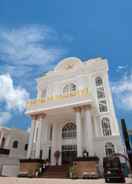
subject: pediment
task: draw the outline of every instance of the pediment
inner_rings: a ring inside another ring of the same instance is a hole
[[[55,71],[65,71],[77,68],[78,67],[81,65],[82,65],[82,63],[80,59],[75,57],[71,57],[67,58],[66,58],[62,60],[61,60],[55,68]]]

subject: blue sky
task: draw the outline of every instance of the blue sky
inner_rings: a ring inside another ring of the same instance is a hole
[[[131,37],[132,29],[132,0],[112,0],[108,1],[104,0],[69,0],[65,1],[59,0],[24,0],[20,1],[16,0],[1,0],[0,3],[0,84],[1,88],[0,95],[0,123],[2,126],[13,127],[17,127],[25,129],[30,126],[30,119],[24,116],[24,106],[26,99],[35,97],[36,92],[35,85],[35,78],[39,76],[55,66],[60,59],[66,57],[75,56],[85,60],[90,58],[101,57],[109,59],[110,74],[110,79],[112,87],[115,106],[118,120],[123,117],[126,118],[127,126],[132,129],[131,117],[132,107],[132,35]]]

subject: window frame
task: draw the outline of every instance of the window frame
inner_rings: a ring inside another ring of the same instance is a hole
[[[99,112],[102,113],[108,112],[107,102],[104,98],[103,100],[100,100],[99,103]],[[105,103],[104,104],[104,102],[105,102]]]
[[[104,86],[103,85],[103,81],[102,77],[98,76],[95,78],[96,87]],[[100,81],[102,82],[99,82]]]
[[[115,152],[115,145],[111,142],[107,142],[105,145],[105,151],[106,157],[111,157]],[[110,150],[111,150],[111,151],[110,152]]]
[[[69,122],[65,124],[62,128],[62,139],[75,139],[77,135],[76,124],[72,122]],[[70,127],[71,125],[71,129]]]
[[[0,148],[4,148],[5,147],[6,139],[5,137],[2,137]]]
[[[105,94],[104,88],[105,87],[101,86],[97,88],[97,98],[100,99],[104,99],[106,97]]]
[[[93,80],[95,80],[96,90],[96,96],[98,104],[98,112],[101,113],[105,113],[109,111],[108,103],[106,97],[106,90],[105,92],[103,77],[99,76],[98,76]],[[100,81],[102,82],[97,82]],[[104,102],[106,103],[101,103]]]
[[[28,144],[25,144],[24,149],[26,152],[28,149]]]
[[[73,93],[71,92],[75,92],[77,89],[77,88],[76,84],[75,84],[71,82],[71,83],[66,84],[63,88],[63,95],[69,95]]]
[[[18,140],[14,140],[12,144],[12,148],[15,149],[17,149],[19,144],[19,141]]]
[[[101,121],[102,132],[103,136],[112,136],[112,133],[110,119],[107,117],[103,117]]]

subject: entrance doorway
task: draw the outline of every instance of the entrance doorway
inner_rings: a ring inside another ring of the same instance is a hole
[[[77,145],[63,145],[62,148],[62,164],[71,163],[77,156]]]

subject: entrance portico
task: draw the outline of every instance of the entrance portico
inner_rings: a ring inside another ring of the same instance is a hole
[[[86,149],[90,156],[94,156],[93,143],[93,123],[91,118],[92,110],[92,105],[87,103],[85,104],[84,104],[68,106],[63,107],[45,111],[40,113],[35,113],[31,115],[32,119],[32,124],[30,138],[30,144],[27,157],[30,158],[37,158],[48,159],[50,158],[51,165],[55,165],[56,161],[54,155],[55,151],[59,151],[60,153],[59,164],[66,162],[70,162],[73,158],[78,157],[82,157],[83,151]],[[83,130],[87,128],[87,131]],[[85,141],[85,140],[87,136],[87,141]],[[67,127],[65,126],[68,125]]]

